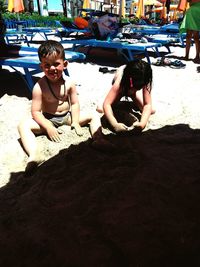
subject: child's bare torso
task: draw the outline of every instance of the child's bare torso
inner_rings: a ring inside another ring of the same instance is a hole
[[[41,88],[42,92],[42,111],[47,113],[59,115],[65,114],[66,112],[70,110],[69,93],[71,84],[70,83],[66,83],[66,81],[61,81],[57,83],[53,84],[49,82],[48,84],[47,80],[42,78],[39,84]]]

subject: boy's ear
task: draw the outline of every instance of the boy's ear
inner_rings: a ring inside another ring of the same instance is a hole
[[[64,62],[64,68],[67,68],[68,64],[68,61],[66,59]]]
[[[43,72],[43,67],[41,62],[40,64],[40,67]]]

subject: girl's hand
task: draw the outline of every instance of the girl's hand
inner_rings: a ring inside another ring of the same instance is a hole
[[[71,129],[74,129],[76,133],[78,136],[82,136],[83,134],[83,132],[81,126],[80,127],[79,123],[72,123],[71,125]]]
[[[123,132],[128,131],[129,127],[122,123],[118,123],[113,127],[115,132]]]
[[[137,122],[134,122],[132,127],[130,128],[133,128],[139,131],[142,131],[144,128],[139,121],[135,121]]]

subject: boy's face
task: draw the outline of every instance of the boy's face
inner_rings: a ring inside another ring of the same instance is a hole
[[[62,76],[62,74],[64,70],[67,66],[68,62],[65,60],[61,59],[59,55],[55,54],[54,54],[43,57],[42,57],[40,65],[46,76],[50,81],[55,82],[59,80]]]

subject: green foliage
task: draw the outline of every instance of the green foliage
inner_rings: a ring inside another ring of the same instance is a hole
[[[7,6],[5,4],[5,0],[0,0],[0,13],[2,14],[6,12],[7,8]]]
[[[52,27],[56,27],[56,21],[71,21],[74,19],[70,18],[66,18],[66,17],[62,15],[52,16],[41,16],[37,13],[35,13],[35,12],[31,14],[27,12],[25,13],[20,13],[20,20],[26,21],[27,20],[32,20],[37,22],[37,26],[44,26],[48,25]],[[17,20],[18,18],[17,14],[15,13],[13,13],[7,12],[3,14],[3,18],[8,20],[9,19],[13,20]],[[0,0],[1,1],[3,0]]]

